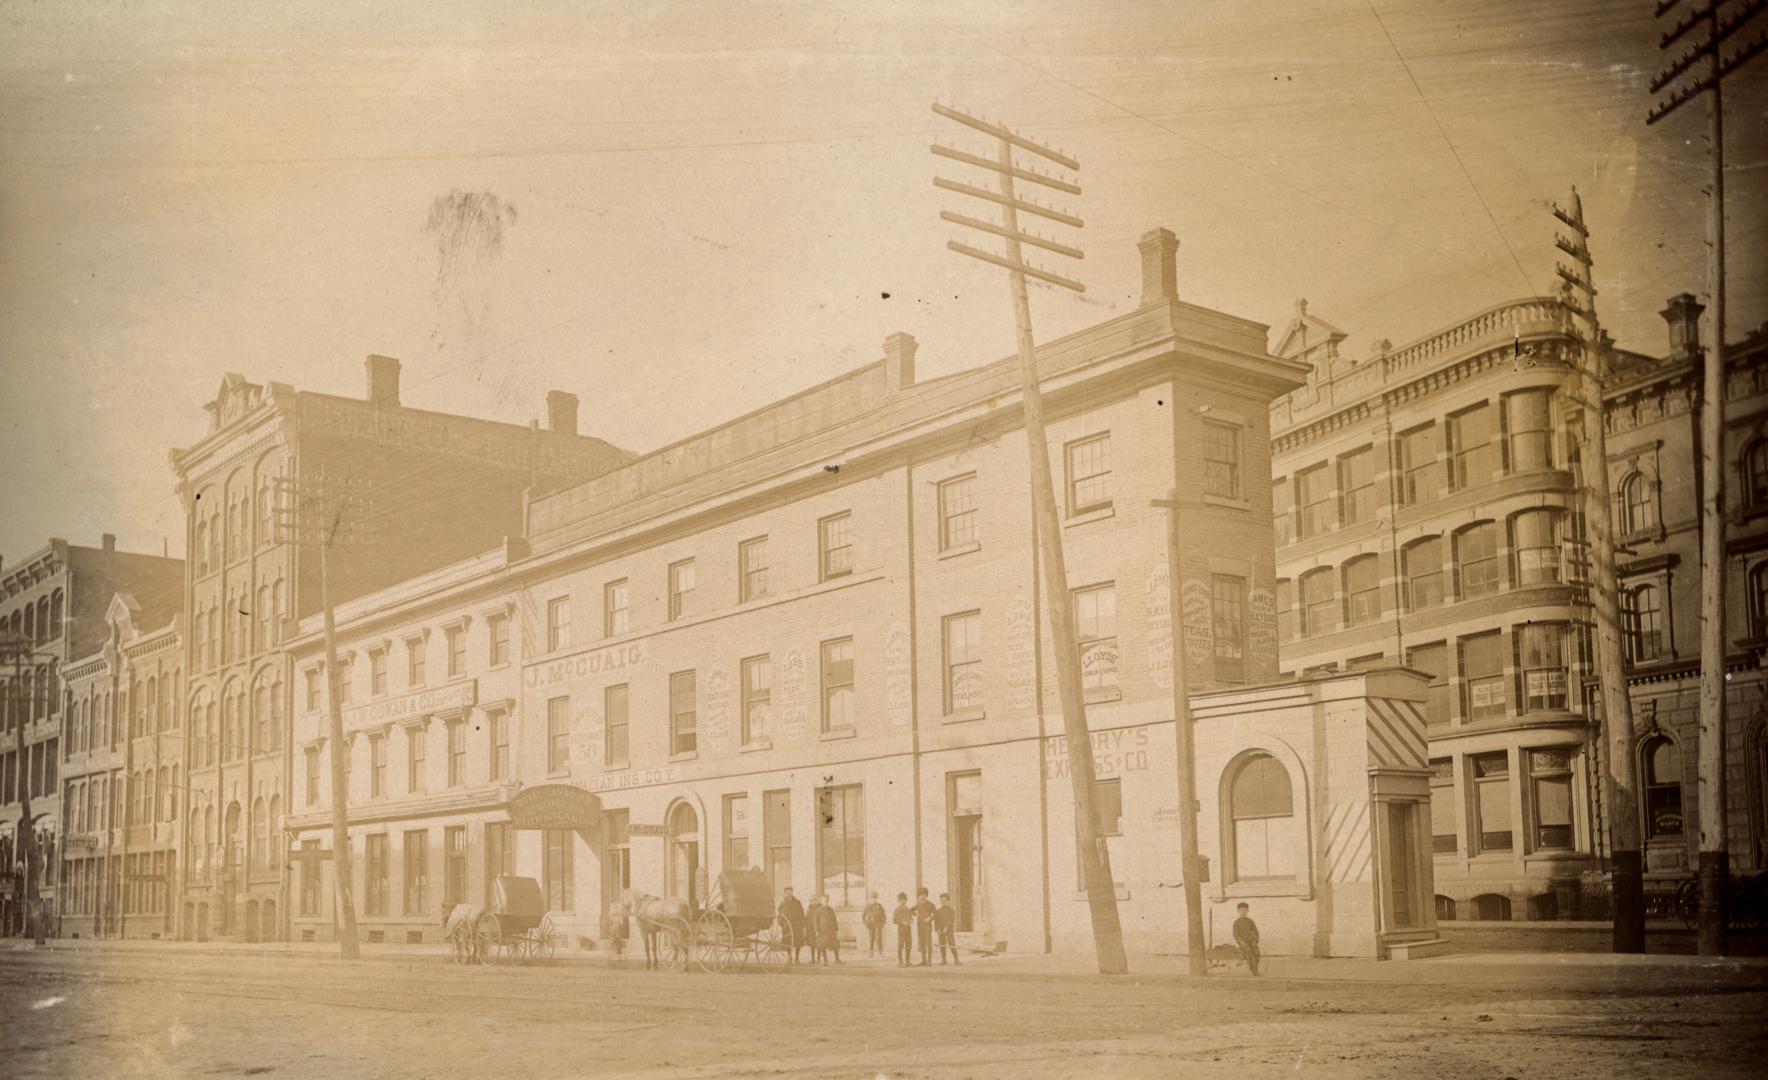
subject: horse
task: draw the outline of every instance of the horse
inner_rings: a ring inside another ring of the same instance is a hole
[[[689,929],[691,910],[686,900],[679,898],[662,898],[647,893],[628,891],[621,896],[620,907],[636,921],[644,942],[646,970],[655,970],[658,966],[658,936],[667,932],[680,948],[687,948],[685,937]]]

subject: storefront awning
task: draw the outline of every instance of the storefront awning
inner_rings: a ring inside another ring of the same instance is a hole
[[[599,826],[601,818],[600,802],[597,797],[585,789],[567,784],[548,784],[524,789],[509,800],[510,825],[517,830],[590,829]]]

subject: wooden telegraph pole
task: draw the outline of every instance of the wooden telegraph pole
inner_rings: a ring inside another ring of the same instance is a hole
[[[1181,559],[1180,554],[1180,495],[1175,487],[1166,500],[1156,500],[1153,505],[1167,510],[1167,555],[1172,674],[1182,879],[1186,911],[1188,973],[1193,976],[1207,976],[1201,892],[1201,863],[1198,850],[1194,723],[1190,707],[1187,665],[1180,604]]]
[[[1593,264],[1579,195],[1573,187],[1568,210],[1553,206],[1553,215],[1572,232],[1572,237],[1556,236],[1556,246],[1577,262],[1575,268],[1558,265],[1555,272],[1580,296],[1566,304],[1584,322],[1579,380],[1583,424],[1581,501],[1594,578],[1591,590],[1595,621],[1597,672],[1608,750],[1608,776],[1612,909],[1612,950],[1617,953],[1642,953],[1645,949],[1642,862],[1633,714],[1622,646],[1602,382],[1605,371],[1605,342],[1596,310]]]
[[[1019,229],[1019,211],[1080,228],[1082,219],[1016,196],[1015,178],[1078,196],[1078,185],[1014,163],[1015,147],[1075,171],[1079,162],[992,123],[935,103],[933,112],[990,136],[999,144],[994,160],[934,144],[934,154],[999,176],[999,192],[935,177],[934,184],[943,189],[997,204],[1003,209],[1000,225],[942,210],[941,219],[1002,238],[1006,253],[1005,258],[956,241],[948,241],[948,249],[1008,270],[1015,315],[1023,386],[1023,408],[1030,461],[1036,535],[1050,618],[1076,822],[1077,852],[1086,886],[1099,970],[1106,974],[1123,974],[1128,969],[1107,846],[1098,831],[1095,810],[1095,765],[1081,686],[1080,657],[1054,490],[1026,284],[1027,276],[1081,293],[1085,285],[1026,264],[1022,245],[1030,245],[1077,259],[1084,257],[1080,250]]]
[[[277,519],[283,541],[318,547],[320,600],[323,613],[326,694],[333,825],[332,855],[340,953],[344,959],[358,959],[360,952],[353,894],[353,860],[348,828],[348,760],[341,711],[341,697],[334,611],[330,584],[331,563],[335,546],[362,540],[359,521],[365,509],[360,495],[347,480],[328,480],[322,471],[314,480],[286,478],[279,482]]]
[[[1653,125],[1696,96],[1706,96],[1711,173],[1707,210],[1710,304],[1700,417],[1701,599],[1701,672],[1697,773],[1699,909],[1698,946],[1700,955],[1723,955],[1726,949],[1728,858],[1725,836],[1725,690],[1727,638],[1724,494],[1725,298],[1723,122],[1721,88],[1724,79],[1768,47],[1768,34],[1760,33],[1725,55],[1722,46],[1768,5],[1768,0],[1749,0],[1729,7],[1723,0],[1708,0],[1672,26],[1660,39],[1661,50],[1687,38],[1690,44],[1655,77],[1649,88],[1653,94],[1668,88],[1704,60],[1704,73],[1676,88],[1646,116]],[[1682,0],[1660,0],[1655,11],[1660,18],[1677,7]]]

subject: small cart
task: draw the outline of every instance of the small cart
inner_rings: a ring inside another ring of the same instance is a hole
[[[456,963],[500,962],[506,959],[521,963],[552,959],[556,952],[558,935],[547,913],[544,897],[536,879],[511,875],[500,875],[494,880],[492,902],[488,909],[470,905],[457,905],[446,919],[444,935],[451,945]]]
[[[764,873],[758,870],[733,870],[719,874],[706,907],[695,914],[691,927],[686,929],[685,952],[701,970],[709,973],[739,970],[752,961],[764,972],[784,971],[792,958],[792,927],[775,911],[771,889]]]

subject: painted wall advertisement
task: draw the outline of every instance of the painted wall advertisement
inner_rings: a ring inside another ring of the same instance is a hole
[[[1126,773],[1144,771],[1150,767],[1150,733],[1147,725],[1093,732],[1091,736],[1096,778],[1106,779]],[[1066,736],[1054,736],[1045,740],[1044,767],[1047,780],[1066,779],[1069,775],[1069,757]]]

